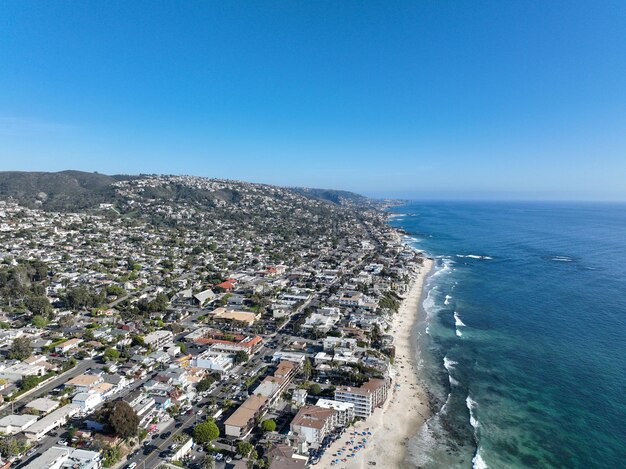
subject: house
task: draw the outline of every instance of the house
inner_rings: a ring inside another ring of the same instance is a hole
[[[350,387],[342,386],[335,389],[335,399],[336,401],[353,403],[355,407],[354,412],[356,417],[367,419],[373,412],[376,407],[382,406],[387,397],[388,385],[386,381],[381,379],[371,379],[359,387]]]
[[[351,338],[335,337],[329,336],[324,338],[323,343],[323,348],[324,352],[331,352],[338,348],[343,348],[347,349],[352,350],[356,349],[357,345],[357,340]]]
[[[60,403],[57,401],[47,398],[38,398],[30,402],[24,407],[28,411],[35,411],[40,414],[47,414],[59,407]]]
[[[117,374],[107,374],[103,375],[104,384],[105,382],[114,386],[113,394],[119,392],[126,387],[130,385],[130,381],[124,376]]]
[[[209,303],[215,299],[216,297],[215,293],[210,289],[209,289],[202,291],[194,295],[193,296],[194,301],[198,306],[202,306],[207,303]]]
[[[60,344],[55,347],[55,352],[64,354],[68,352],[73,349],[77,348],[79,344],[80,344],[84,341],[82,339],[74,338],[66,341]]]
[[[39,469],[43,468],[50,469],[99,469],[102,467],[101,462],[101,457],[99,452],[79,449],[75,449],[70,447],[51,447],[30,463],[23,469]]]
[[[45,366],[37,364],[32,365],[22,362],[18,362],[0,369],[0,378],[2,378],[11,381],[18,381],[28,376],[33,376],[40,377],[44,375],[46,371]]]
[[[10,435],[18,433],[23,431],[32,425],[37,421],[38,417],[34,415],[27,414],[21,415],[10,414],[0,419],[0,432],[6,435]]]
[[[65,386],[72,386],[79,392],[89,392],[92,388],[98,384],[102,383],[104,380],[102,376],[89,374],[84,374],[75,377],[65,383]]]
[[[339,316],[332,316],[314,313],[306,318],[305,322],[302,326],[303,329],[311,329],[315,328],[322,332],[327,332],[340,320]]]
[[[294,401],[297,406],[301,406],[305,405],[308,393],[306,389],[302,389],[298,388],[293,390],[292,400]]]
[[[72,403],[80,407],[81,411],[86,413],[90,411],[104,401],[101,394],[96,392],[88,393],[84,392],[80,392],[75,395],[72,401]]]
[[[289,426],[293,433],[303,438],[312,448],[316,449],[320,447],[324,439],[335,427],[335,410],[330,408],[324,408],[316,406],[309,405],[301,407]]]
[[[235,279],[229,278],[223,282],[217,285],[217,287],[229,292],[235,289],[235,285],[237,282]]]
[[[361,292],[353,291],[344,291],[338,299],[339,305],[346,307],[357,307],[361,305],[363,301],[363,296],[364,296]]]
[[[224,423],[225,433],[228,436],[241,439],[246,437],[250,432],[254,426],[257,418],[261,418],[267,410],[268,399],[266,397],[253,395],[251,396],[243,403],[239,407]]]
[[[293,447],[285,444],[276,444],[268,451],[268,459],[270,462],[270,469],[306,469],[308,460],[307,456],[296,454]]]

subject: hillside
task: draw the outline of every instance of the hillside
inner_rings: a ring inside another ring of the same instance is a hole
[[[47,210],[62,211],[76,211],[97,206],[100,203],[111,202],[115,201],[115,190],[112,184],[127,177],[121,176],[109,176],[96,173],[91,173],[76,171],[64,171],[60,172],[0,172],[0,198],[12,198],[22,205],[29,207],[39,206]]]
[[[135,192],[132,197],[145,199],[205,205],[209,207],[227,203],[237,203],[241,198],[242,188],[269,191],[271,197],[280,197],[283,192],[292,192],[306,198],[342,206],[372,206],[373,201],[363,196],[351,192],[334,190],[299,188],[281,189],[281,193],[272,191],[273,186],[202,178],[195,179],[212,183],[205,187],[201,184],[157,184],[147,183],[152,176],[107,175],[68,170],[59,172],[0,172],[0,199],[12,198],[22,205],[33,208],[37,207],[50,211],[77,211],[96,208],[102,203],[108,203],[120,206],[125,206],[129,196],[118,184],[123,181],[137,181],[141,190]]]

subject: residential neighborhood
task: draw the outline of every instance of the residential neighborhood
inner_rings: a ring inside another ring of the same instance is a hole
[[[393,384],[390,369],[394,360],[394,338],[388,329],[410,282],[425,258],[404,243],[404,234],[388,226],[384,202],[346,200],[337,204],[294,189],[197,177],[148,175],[117,180],[111,201],[82,210],[50,210],[45,203],[51,195],[39,192],[31,202],[8,197],[0,201],[0,468],[118,468],[195,467],[288,469],[315,466],[330,444],[357,421],[368,419],[385,401]]]

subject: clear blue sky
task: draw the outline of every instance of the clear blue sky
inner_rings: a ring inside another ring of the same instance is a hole
[[[3,0],[0,4],[0,170],[51,170],[78,169],[108,173],[157,172],[231,178],[270,183],[347,189],[377,195],[464,197],[626,199],[626,1],[349,1],[252,2],[236,1],[98,1],[47,1]]]

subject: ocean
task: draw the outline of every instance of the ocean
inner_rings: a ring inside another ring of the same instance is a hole
[[[431,394],[434,414],[409,443],[409,461],[415,466],[427,468],[626,468],[626,205],[586,203],[413,202],[391,210],[402,215],[391,219],[390,225],[404,229],[411,245],[436,259],[436,266],[425,285],[422,320],[416,326],[419,372]]]

